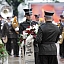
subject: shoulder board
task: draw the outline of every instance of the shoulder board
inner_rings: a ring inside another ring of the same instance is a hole
[[[43,23],[39,26],[45,25],[45,23]]]
[[[38,24],[38,22],[34,21],[32,21],[33,23]]]
[[[21,23],[19,24],[23,24],[27,22],[25,21]]]
[[[56,25],[60,27],[61,24],[59,23]]]

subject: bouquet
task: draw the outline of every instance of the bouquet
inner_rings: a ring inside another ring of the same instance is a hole
[[[20,34],[19,40],[18,44],[20,45],[20,43],[22,47],[25,43],[25,41],[29,41],[34,38],[36,38],[37,33],[38,31],[38,27],[40,27],[36,24],[37,25],[29,26],[27,27],[29,28],[25,28],[27,29],[23,31],[23,34]]]

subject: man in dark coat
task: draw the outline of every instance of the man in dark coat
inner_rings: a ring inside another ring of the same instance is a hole
[[[0,39],[2,36],[2,29],[5,22],[3,19],[3,18],[0,14]]]
[[[12,24],[9,17],[7,17],[7,23],[4,24],[2,31],[2,38],[5,38],[6,35],[8,38],[8,40],[6,44],[6,50],[7,50],[9,55],[11,55],[11,50],[13,46],[14,57],[18,57],[19,55],[19,47],[17,41],[18,35],[15,30],[14,28],[13,30]]]
[[[64,31],[64,14],[61,14],[60,17],[61,18],[60,21],[59,25],[61,26],[59,26],[60,30],[60,35],[61,35],[63,31]],[[60,45],[60,54],[61,60],[63,60],[64,62],[64,39],[63,40],[63,41]],[[61,36],[63,39],[64,37],[63,37]]]
[[[32,9],[24,9],[26,18],[26,19],[27,20],[22,23],[20,23],[20,33],[22,33],[24,29],[25,31],[27,27],[28,29],[28,27],[31,26],[38,24],[36,21],[32,21],[31,18],[32,13]],[[38,57],[38,53],[37,54],[37,56],[35,53],[35,64],[38,64],[38,59],[37,61]],[[38,48],[38,47],[35,43],[34,46],[34,51],[36,52],[38,52]],[[25,55],[25,51],[24,49],[24,53]],[[24,48],[25,48],[25,47],[24,46]]]
[[[54,13],[49,11],[44,11],[45,15],[45,23],[44,23],[40,26],[36,37],[34,42],[35,44],[38,43],[39,47],[39,55],[40,63],[43,64],[58,64],[57,57],[57,49],[55,43],[58,41],[59,37],[60,30],[59,29],[56,25],[52,24],[52,19],[53,21],[52,17]]]

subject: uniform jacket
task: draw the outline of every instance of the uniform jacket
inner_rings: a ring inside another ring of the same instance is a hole
[[[39,28],[36,39],[35,39],[34,43],[38,43],[39,47],[39,55],[56,55],[57,53],[57,51],[55,43],[58,41],[60,32],[59,28],[55,25],[54,24],[53,25],[51,21],[47,21],[47,22],[42,24]]]
[[[2,36],[2,28],[5,22],[6,21],[0,20],[0,39]]]
[[[26,20],[25,22],[21,23],[20,24],[20,31],[18,32],[22,33],[22,31],[26,29],[27,27],[28,29],[28,26],[32,25],[30,26],[34,25],[38,24],[38,23],[34,21],[30,21]],[[38,52],[38,48],[37,44],[34,44],[34,48],[35,52]]]
[[[24,29],[25,31],[27,27],[28,29],[28,26],[32,25],[30,26],[35,25],[38,23],[34,21],[29,21],[26,19],[27,20],[22,23],[20,23],[20,26],[19,33],[22,33]]]
[[[64,56],[64,38],[62,44],[60,44],[60,55],[63,56]],[[60,35],[61,35],[64,27],[60,21],[59,25],[60,23],[59,29],[60,27]]]
[[[17,34],[13,28],[11,24],[11,26],[8,25],[8,23],[5,23],[2,30],[2,37],[5,37],[7,35],[8,38],[17,38],[18,35]]]
[[[60,24],[59,28],[60,30],[60,34],[62,34],[63,28],[63,26],[61,22],[58,24]]]

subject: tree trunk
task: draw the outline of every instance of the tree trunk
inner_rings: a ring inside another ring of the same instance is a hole
[[[13,14],[14,16],[18,16],[18,11],[17,7],[13,7]]]

